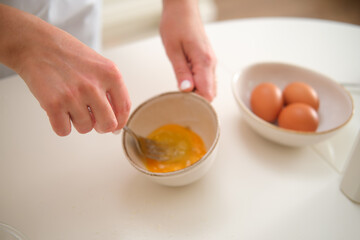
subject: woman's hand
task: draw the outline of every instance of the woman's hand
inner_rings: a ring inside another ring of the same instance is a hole
[[[71,130],[71,121],[79,133],[86,133],[94,129],[100,133],[111,132],[121,129],[127,121],[131,105],[128,93],[119,70],[114,63],[94,51],[69,34],[57,28],[34,16],[13,8],[0,4],[0,50],[1,54],[0,61],[17,72],[21,76],[48,116],[53,129],[59,136],[67,136]]]
[[[212,101],[216,95],[216,79],[215,74],[216,62],[216,58],[206,35],[200,16],[196,0],[163,0],[163,12],[160,27],[160,31],[163,43],[167,54],[172,64],[178,83],[178,87],[183,91],[194,91],[208,100]]]

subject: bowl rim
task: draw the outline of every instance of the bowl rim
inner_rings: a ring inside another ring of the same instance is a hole
[[[323,74],[308,68],[293,64],[275,61],[269,61],[265,62],[260,62],[248,65],[242,69],[235,72],[232,76],[232,80],[231,82],[233,95],[235,99],[239,105],[251,118],[259,123],[269,127],[276,131],[282,132],[286,134],[296,135],[300,134],[306,136],[314,136],[328,134],[337,130],[345,126],[352,118],[354,114],[354,102],[352,97],[349,91],[342,85],[337,82],[331,78]],[[282,128],[274,124],[268,122],[255,115],[244,103],[241,98],[239,100],[235,84],[236,85],[240,77],[245,71],[251,67],[258,65],[264,65],[262,64],[275,65],[283,65],[283,66],[299,68],[306,71],[319,75],[325,78],[333,83],[343,90],[349,98],[351,103],[351,113],[345,122],[336,127],[324,131],[316,132],[308,132],[288,129]]]
[[[157,177],[161,177],[176,176],[185,172],[187,172],[193,169],[205,161],[208,157],[215,149],[217,147],[220,136],[220,126],[218,117],[216,112],[213,106],[204,98],[193,92],[189,92],[169,91],[171,92],[162,93],[154,96],[146,100],[134,109],[129,118],[126,125],[130,122],[135,114],[144,106],[148,104],[154,100],[170,95],[187,95],[196,99],[204,103],[208,107],[215,118],[216,126],[216,133],[215,138],[213,142],[204,156],[194,163],[187,167],[174,171],[162,173],[148,171],[147,169],[142,168],[135,163],[130,157],[127,149],[125,145],[125,131],[123,131],[122,142],[123,149],[126,157],[131,164],[139,171],[147,175]]]

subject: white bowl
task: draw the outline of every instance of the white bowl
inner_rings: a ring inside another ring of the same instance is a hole
[[[137,133],[142,136],[147,136],[157,128],[166,124],[177,124],[183,126],[188,127],[202,138],[206,147],[207,152],[200,160],[186,168],[176,171],[164,173],[157,173],[148,171],[144,165],[143,158],[138,152],[131,137],[124,132],[123,135],[123,149],[130,163],[139,171],[150,179],[158,183],[169,186],[182,186],[193,182],[201,178],[210,168],[216,156],[217,149],[220,132],[218,120],[216,112],[207,100],[193,93],[169,92],[154,97],[146,101],[136,108],[129,118],[127,125]]]
[[[314,71],[297,66],[283,63],[264,62],[252,65],[237,73],[233,76],[232,86],[233,94],[243,116],[246,122],[257,132],[264,137],[277,143],[289,146],[304,146],[314,144],[322,141],[328,138],[337,132],[349,122],[353,114],[353,101],[351,96],[345,88],[331,79]],[[306,83],[313,87],[318,94],[320,102],[318,111],[319,117],[319,125],[316,132],[303,132],[284,129],[265,121],[254,114],[250,108],[250,96],[254,87],[263,82],[272,82],[282,90],[284,89],[286,85],[294,81],[301,81]]]

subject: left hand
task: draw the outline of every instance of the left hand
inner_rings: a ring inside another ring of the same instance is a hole
[[[201,19],[196,0],[163,0],[163,12],[160,27],[160,32],[166,52],[172,64],[177,80],[179,89],[183,91],[193,91],[207,99],[208,101],[212,101],[216,95],[216,79],[215,74],[216,62],[216,58],[205,32]]]

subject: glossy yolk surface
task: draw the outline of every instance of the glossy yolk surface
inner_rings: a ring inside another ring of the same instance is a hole
[[[170,160],[163,161],[159,161],[152,159],[148,158],[145,160],[145,164],[148,170],[152,172],[161,172],[161,173],[174,171],[182,169],[189,166],[198,161],[201,157],[205,155],[206,151],[205,145],[200,137],[194,132],[188,128],[175,124],[169,124],[160,127],[148,135],[148,138],[162,143],[167,144],[171,147],[176,149],[176,152],[171,153]]]

